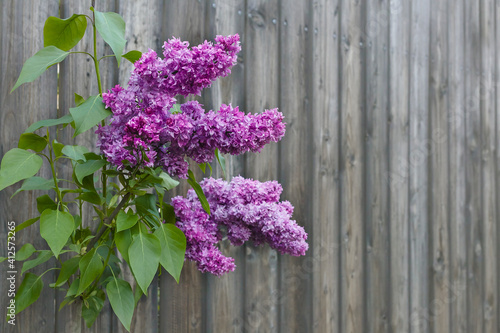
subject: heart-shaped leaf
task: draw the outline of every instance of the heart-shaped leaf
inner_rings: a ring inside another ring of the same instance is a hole
[[[128,53],[122,55],[122,57],[128,60],[133,64],[137,61],[142,57],[142,53],[141,52],[136,50],[134,50],[127,52]]]
[[[25,179],[22,185],[11,197],[11,198],[15,196],[17,194],[22,191],[33,190],[49,190],[53,188],[54,186],[54,180],[52,179],[46,179],[42,177],[34,176],[29,178]]]
[[[20,139],[18,144],[18,148],[25,149],[31,149],[35,151],[40,152],[47,146],[47,140],[44,138],[36,134],[32,133],[25,133],[21,134]]]
[[[125,23],[123,19],[119,14],[112,12],[101,12],[94,10],[95,16],[95,22],[97,30],[106,43],[109,44],[114,53],[117,60],[119,67],[122,54],[126,43],[125,37]]]
[[[46,210],[41,214],[40,221],[40,235],[46,240],[54,255],[57,258],[59,254],[74,230],[74,223],[73,216],[69,213],[56,210]]]
[[[105,109],[105,106],[100,96],[90,96],[85,102],[78,106],[74,108],[70,108],[70,112],[75,122],[75,130],[74,137],[86,131],[96,125],[111,114],[111,111]]]
[[[130,267],[139,286],[142,290],[144,294],[147,294],[147,290],[155,275],[160,261],[161,251],[161,247],[160,242],[156,236],[141,231],[132,237],[132,242],[128,250],[128,254],[130,263]]]
[[[79,182],[82,183],[84,177],[89,175],[100,169],[100,168],[106,164],[107,163],[103,160],[87,160],[86,162],[79,164],[75,167],[75,174]]]
[[[15,296],[16,314],[20,312],[33,303],[38,299],[40,295],[43,288],[43,282],[41,277],[31,273],[27,273],[24,278]]]
[[[40,169],[43,163],[42,158],[36,154],[19,148],[13,148],[6,153],[1,161],[0,172],[0,190],[1,190],[21,180],[34,176]]]
[[[121,322],[128,331],[130,331],[130,326],[132,319],[135,304],[134,299],[134,295],[131,288],[130,284],[126,281],[117,278],[113,275],[111,280],[106,286],[106,290],[108,297],[110,303],[113,310]]]
[[[31,82],[33,81],[41,75],[51,66],[64,60],[69,54],[69,52],[66,52],[54,46],[47,46],[38,52],[33,56],[26,61],[23,66],[19,77],[11,92],[24,83]]]
[[[84,15],[73,14],[70,18],[62,19],[51,16],[46,20],[44,28],[44,46],[46,47],[52,45],[64,51],[68,51],[74,47],[84,36],[87,25],[87,21]]]
[[[80,272],[80,281],[76,295],[80,294],[100,275],[104,268],[102,263],[101,258],[94,247],[86,254],[82,257],[79,264]]]
[[[47,127],[54,126],[62,124],[67,124],[72,122],[73,120],[72,115],[68,114],[58,119],[46,119],[38,121],[30,126],[26,130],[24,133],[28,133],[32,132],[43,127]]]
[[[159,239],[161,247],[161,252],[160,263],[174,278],[178,284],[181,271],[183,266],[186,247],[186,238],[183,232],[173,224],[162,224],[153,234]]]

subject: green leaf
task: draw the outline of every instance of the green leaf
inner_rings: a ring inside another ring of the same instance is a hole
[[[153,234],[159,239],[161,247],[161,252],[160,263],[174,278],[178,284],[183,265],[186,247],[186,238],[183,232],[173,224],[162,224]]]
[[[176,223],[176,218],[173,206],[169,204],[164,203],[162,208],[163,210],[163,216],[165,220],[165,223],[174,224]]]
[[[80,261],[79,265],[80,271],[80,283],[78,288],[77,295],[81,294],[95,279],[99,277],[104,268],[100,257],[95,248],[92,248],[88,253],[84,255]]]
[[[67,242],[74,230],[74,223],[73,216],[69,213],[56,210],[46,210],[41,214],[40,221],[40,236],[46,240],[54,255],[57,258],[62,249]]]
[[[0,257],[0,263],[1,263],[6,260],[7,260],[7,257]]]
[[[116,218],[116,231],[119,232],[128,229],[132,227],[136,224],[139,219],[139,216],[135,214],[132,210],[129,210],[126,214],[125,212],[121,210],[118,214]]]
[[[37,221],[38,221],[40,217],[39,216],[34,218],[33,218],[26,221],[17,226],[16,225],[15,232],[17,232],[24,229],[25,228],[33,224]]]
[[[204,210],[210,215],[210,209],[209,204],[205,196],[201,187],[196,180],[192,171],[188,169],[188,177],[187,181],[191,186],[194,190],[197,195]]]
[[[29,258],[32,254],[36,252],[36,250],[32,244],[28,243],[25,243],[20,250],[16,252],[15,257],[16,261],[23,261]]]
[[[98,193],[90,191],[86,192],[85,192],[78,196],[76,199],[80,199],[85,201],[96,205],[100,205],[102,204],[104,200]]]
[[[137,61],[142,57],[142,53],[141,52],[136,50],[134,50],[127,52],[128,53],[122,55],[122,57],[128,60],[133,64]]]
[[[215,150],[215,155],[219,164],[221,168],[223,173],[223,176],[224,180],[227,176],[226,171],[226,162],[224,157],[219,151],[217,147]]]
[[[79,182],[81,183],[84,177],[94,173],[94,172],[98,170],[106,164],[106,160],[87,160],[86,162],[79,164],[75,167],[75,174]]]
[[[19,77],[11,92],[21,85],[28,82],[32,82],[46,71],[49,67],[62,61],[70,54],[54,46],[48,46],[37,52],[34,56],[33,56],[26,61],[23,66]]]
[[[75,293],[77,293],[79,286],[80,279],[79,278],[75,278],[77,279],[74,279],[72,283],[71,283],[66,295],[66,297],[78,295]]]
[[[13,148],[6,153],[1,161],[0,172],[0,190],[1,190],[21,180],[34,176],[40,169],[43,163],[42,158],[36,154],[19,148]]]
[[[130,267],[139,286],[145,294],[147,294],[147,290],[156,273],[160,261],[161,251],[161,247],[160,242],[156,236],[142,232],[140,232],[133,236],[128,252],[130,263]]]
[[[159,175],[159,177],[163,180],[161,184],[159,184],[168,190],[170,190],[174,188],[179,185],[179,182],[173,179],[166,173],[162,171]]]
[[[101,12],[94,10],[95,16],[95,22],[97,30],[106,43],[109,44],[113,51],[117,60],[119,67],[122,54],[126,43],[125,37],[125,23],[123,19],[119,14],[112,12]]]
[[[89,152],[87,148],[88,147],[83,146],[73,145],[67,145],[62,149],[62,153],[70,158],[75,161],[80,161],[78,160],[86,161],[84,154]]]
[[[156,196],[153,194],[146,194],[135,199],[135,204],[137,212],[139,215],[147,219],[152,223],[156,225],[159,224],[160,216],[156,206]],[[151,219],[151,216],[156,217]]]
[[[85,99],[80,95],[76,93],[74,93],[75,106],[79,106],[85,102]]]
[[[22,185],[11,197],[11,198],[22,191],[33,190],[49,190],[53,188],[54,188],[54,180],[52,179],[46,179],[42,177],[34,176],[29,178],[25,179]]]
[[[127,229],[122,231],[115,234],[115,241],[117,248],[126,262],[129,263],[129,261],[128,250],[132,241],[131,229]]]
[[[49,127],[58,125],[71,123],[73,120],[72,115],[68,114],[58,119],[47,119],[41,120],[35,123],[28,127],[28,129],[23,133],[29,133],[39,129],[43,127]]]
[[[180,104],[175,103],[169,111],[170,113],[175,114],[180,113],[182,112],[180,108]]]
[[[68,51],[78,44],[78,43],[84,36],[87,25],[86,16],[74,14],[70,18],[62,19],[51,16],[46,20],[44,28],[44,47],[52,45],[64,51]]]
[[[47,195],[43,195],[36,198],[37,204],[37,209],[41,215],[45,210],[57,210],[57,205],[54,200]]]
[[[27,273],[24,278],[16,294],[15,298],[16,310],[16,314],[22,311],[27,307],[36,301],[39,297],[43,288],[43,282],[41,277],[31,273]]]
[[[24,272],[33,268],[49,260],[49,259],[53,257],[53,253],[49,250],[40,250],[38,255],[35,259],[24,262],[22,268],[21,274],[24,274]]]
[[[116,314],[120,321],[127,330],[130,331],[130,325],[131,323],[135,305],[134,300],[134,295],[131,288],[130,284],[126,281],[116,278],[114,275],[113,278],[106,286],[106,290],[110,304],[115,314]]]
[[[62,156],[62,150],[65,146],[64,144],[60,143],[56,140],[54,139],[52,142],[53,150],[56,158]]]
[[[106,110],[101,96],[90,96],[85,102],[78,106],[74,108],[70,108],[70,112],[75,122],[75,134],[72,136],[74,137],[88,130],[99,123],[108,116],[112,114],[110,110]]]
[[[105,299],[105,294],[101,289],[97,289],[96,294],[89,297],[84,300],[82,304],[82,317],[85,321],[88,328],[90,328],[95,321],[99,315],[103,307]]]
[[[18,144],[18,148],[23,149],[31,149],[35,151],[40,152],[47,146],[47,141],[45,138],[33,133],[25,133],[21,134],[20,139]]]
[[[75,256],[63,262],[62,265],[59,275],[55,283],[55,286],[58,287],[62,286],[76,271],[79,265],[79,264],[81,257],[79,256]]]

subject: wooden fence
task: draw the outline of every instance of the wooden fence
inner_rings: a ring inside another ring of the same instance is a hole
[[[196,44],[220,34],[240,33],[243,49],[230,76],[219,81],[200,97],[207,108],[216,108],[222,103],[232,103],[251,113],[278,106],[286,117],[287,133],[282,142],[266,147],[262,153],[231,159],[231,173],[262,180],[278,179],[284,186],[283,197],[296,206],[294,217],[309,233],[310,251],[302,259],[280,255],[266,247],[244,246],[236,249],[224,244],[224,252],[236,258],[237,270],[221,278],[201,274],[190,264],[185,265],[179,285],[166,273],[153,283],[149,297],[141,300],[132,324],[132,332],[414,332],[499,332],[499,215],[499,139],[500,1],[490,0],[380,0],[376,1],[342,0],[253,0],[117,1],[97,1],[97,10],[119,12],[127,23],[127,50],[161,49],[164,40],[176,36]],[[3,0],[0,9],[1,44],[0,74],[0,156],[17,145],[18,136],[34,121],[64,115],[73,104],[73,92],[86,96],[98,92],[91,63],[82,64],[83,55],[73,55],[60,65],[58,77],[55,67],[33,82],[9,94],[25,60],[42,47],[42,26],[48,16],[70,17],[72,13],[87,13],[91,1],[69,0]],[[47,286],[56,279],[53,271],[45,275],[42,298],[18,316],[15,328],[1,319],[1,332],[125,332],[107,305],[91,330],[80,321],[78,305],[58,309],[63,296]],[[20,194],[9,200],[17,185],[0,192],[0,255],[5,255],[7,221],[22,222],[36,215],[34,195]],[[125,63],[118,70],[110,58],[104,65],[104,88],[126,82],[131,66]],[[47,248],[35,225],[18,234],[17,245],[30,241],[38,248]],[[8,303],[6,267],[0,266],[0,312],[4,312]],[[87,132],[77,142],[93,146],[95,136]],[[83,50],[91,48],[89,38],[77,46]],[[99,53],[110,54],[109,48],[99,44]],[[61,131],[60,141],[69,142],[70,136]],[[35,272],[55,264],[50,262]]]

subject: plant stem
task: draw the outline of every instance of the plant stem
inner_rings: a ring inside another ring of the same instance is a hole
[[[116,216],[126,203],[130,197],[131,193],[127,193],[122,199],[115,209],[113,211],[110,216],[106,217],[104,221],[106,223],[110,223]],[[90,240],[89,244],[87,246],[88,249],[91,249],[95,244],[103,235],[107,229],[105,228],[101,228],[98,233],[94,238]]]
[[[57,179],[57,175],[55,169],[55,164],[52,153],[52,146],[49,139],[48,150],[49,148],[49,161],[54,182],[56,192],[57,196],[58,202],[62,202],[62,198],[60,190],[58,184]]]
[[[94,54],[93,58],[96,72],[98,87],[99,93],[102,97],[102,88],[100,70],[99,66],[99,62],[97,59],[97,32],[95,20],[95,1],[93,0],[92,5],[94,9],[93,14],[93,48]],[[104,165],[102,174],[103,194],[105,201],[103,205],[103,211],[106,216],[107,213],[107,205],[106,201],[107,193],[107,176],[105,173],[106,169],[106,165]],[[105,126],[105,122],[103,119],[101,122],[101,126]]]

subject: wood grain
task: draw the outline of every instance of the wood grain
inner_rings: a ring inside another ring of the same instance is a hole
[[[366,67],[365,92],[366,96],[365,141],[365,153],[366,163],[364,167],[365,193],[364,218],[366,225],[366,271],[365,275],[366,283],[366,332],[389,332],[390,299],[388,274],[389,274],[390,245],[389,232],[389,184],[384,178],[384,174],[388,168],[389,159],[388,146],[389,84],[389,53],[387,49],[389,42],[389,1],[367,2],[366,13],[366,25],[362,35],[363,45],[360,49],[365,53]]]
[[[451,322],[450,323],[449,332],[468,332],[467,325],[467,296],[466,292],[467,276],[466,220],[465,215],[466,180],[465,137],[466,115],[465,83],[463,79],[465,72],[464,58],[465,54],[465,35],[461,25],[465,18],[464,3],[460,2],[450,1],[448,8],[449,15],[448,24],[448,103],[449,107],[448,122],[449,134],[448,138],[449,156],[449,208],[450,254],[449,258],[450,268],[449,293]]]
[[[391,297],[390,308],[391,313],[390,318],[392,332],[410,332],[410,314],[409,309],[410,293],[409,286],[410,280],[409,269],[410,263],[408,239],[409,233],[409,217],[408,213],[409,203],[408,193],[409,189],[409,165],[408,161],[409,155],[409,115],[408,111],[410,70],[409,65],[410,27],[407,18],[410,14],[409,2],[404,1],[396,1],[390,5],[390,42],[389,46],[390,68],[389,86],[390,96],[389,127],[389,153],[390,157],[389,168],[386,178],[390,185],[390,293]]]
[[[340,30],[341,39],[340,54],[340,62],[341,66],[340,79],[342,83],[340,90],[341,105],[340,120],[341,124],[340,153],[341,157],[340,162],[341,184],[340,212],[342,244],[341,249],[341,307],[342,311],[341,332],[364,332],[366,324],[365,319],[366,314],[363,299],[366,292],[364,284],[365,269],[364,265],[365,253],[365,227],[363,219],[363,212],[359,207],[365,206],[365,200],[363,188],[363,173],[365,161],[364,150],[363,125],[364,113],[366,109],[363,79],[366,67],[364,61],[364,40],[362,32],[365,28],[362,12],[363,8],[361,2],[341,1]]]
[[[24,62],[43,47],[43,34],[40,28],[49,16],[58,14],[58,1],[48,1],[41,4],[36,1],[4,1],[1,6],[0,25],[2,33],[0,69],[2,73],[0,80],[0,98],[1,102],[0,123],[1,128],[0,141],[0,155],[2,156],[11,149],[16,147],[21,133],[29,126],[37,120],[57,117],[57,73],[55,68],[50,69],[34,82],[24,84],[11,93],[10,92],[20,74]],[[15,327],[7,323],[4,316],[11,297],[8,296],[9,284],[5,279],[10,275],[8,267],[5,262],[0,265],[0,299],[2,320],[0,322],[0,332],[29,332],[35,327],[41,331],[51,332],[55,330],[57,310],[54,303],[45,301],[56,298],[55,290],[47,286],[55,280],[56,275],[55,271],[48,272],[43,278],[44,287],[38,300],[15,317]],[[20,185],[16,184],[0,192],[0,255],[7,257],[7,248],[8,222],[13,221],[18,225],[28,219],[39,216],[36,206],[36,197],[43,194],[42,191],[22,192],[12,199],[10,198]],[[26,243],[31,243],[38,250],[49,249],[48,245],[39,235],[39,223],[35,224],[19,232],[14,236],[17,251]],[[56,264],[55,258],[29,271],[39,276],[45,271]],[[17,291],[25,275],[21,276],[22,262],[15,262]],[[50,167],[44,165],[38,175],[50,178]],[[39,132],[42,136],[47,133]]]

